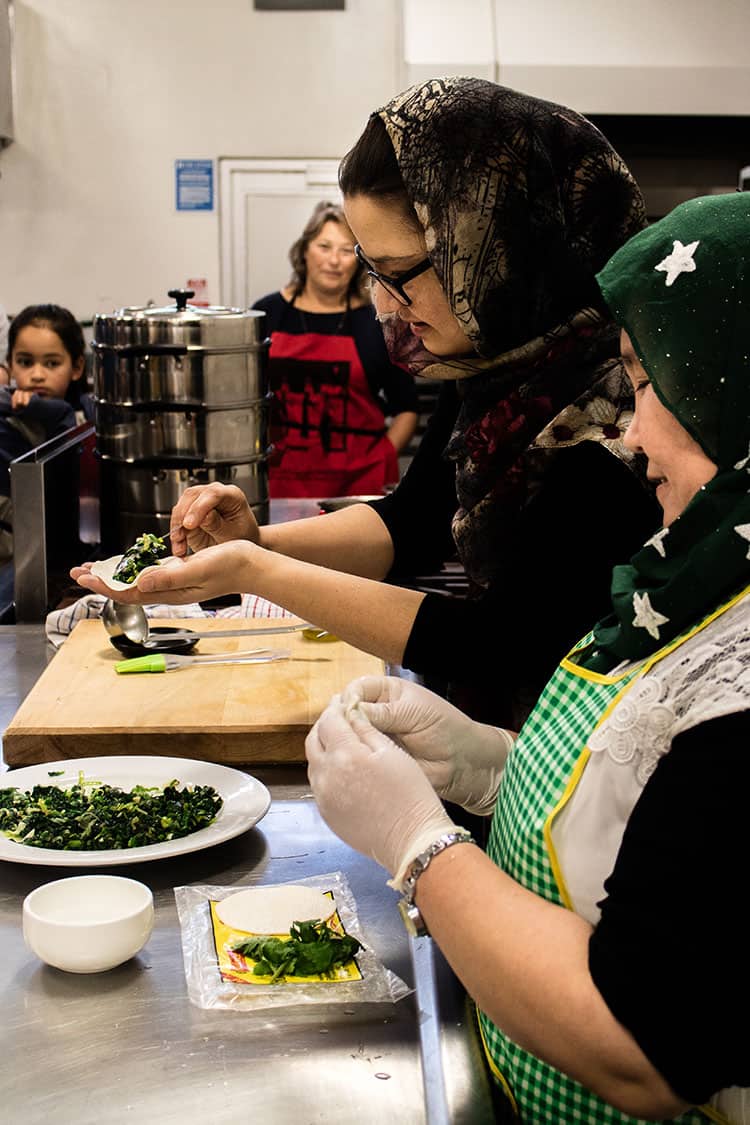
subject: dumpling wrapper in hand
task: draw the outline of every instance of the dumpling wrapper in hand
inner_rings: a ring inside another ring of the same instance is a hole
[[[287,935],[294,922],[328,919],[335,911],[336,907],[332,898],[313,888],[300,885],[283,885],[274,887],[257,887],[243,890],[216,903],[216,912],[223,924],[232,929],[257,935]]]
[[[124,556],[121,554],[93,563],[90,569],[91,573],[101,579],[111,590],[126,590],[137,586],[137,577],[134,581],[127,583],[113,577],[115,571]],[[160,561],[158,565],[165,565],[171,562],[182,562],[171,556]]]

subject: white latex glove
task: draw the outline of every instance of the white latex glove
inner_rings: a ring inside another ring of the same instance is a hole
[[[436,694],[421,686],[402,678],[366,676],[353,681],[344,690],[342,697],[345,706],[356,706],[378,730],[389,734],[416,760],[439,795],[475,814],[490,815],[494,807],[503,769],[515,736],[506,730],[476,722]]]
[[[456,830],[429,782],[416,762],[389,738],[374,728],[355,707],[345,708],[339,696],[335,695],[308,735],[305,743],[309,780],[321,814],[331,829],[353,848],[374,859],[392,874],[389,885],[399,890],[413,860],[445,833]]]

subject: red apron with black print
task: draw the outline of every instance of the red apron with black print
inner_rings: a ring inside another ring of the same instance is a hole
[[[352,336],[345,335],[273,333],[269,356],[269,378],[274,397],[271,420],[273,450],[269,462],[269,490],[271,498],[300,497],[325,497],[381,493],[385,487],[398,481],[398,463],[395,449],[385,435],[384,415],[374,398]]]

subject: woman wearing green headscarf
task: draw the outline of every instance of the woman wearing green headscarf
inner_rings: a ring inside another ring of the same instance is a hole
[[[749,1121],[750,1073],[746,1028],[750,989],[742,897],[746,876],[746,806],[750,777],[750,196],[738,194],[693,199],[627,242],[597,276],[601,290],[621,329],[621,354],[635,393],[635,413],[625,443],[645,456],[664,518],[662,528],[612,577],[611,610],[562,660],[518,736],[473,722],[420,686],[389,678],[356,680],[325,712],[307,740],[310,780],[323,815],[338,835],[388,868],[412,929],[426,924],[476,1002],[486,1059],[506,1105],[524,1122]],[[445,814],[440,795],[493,819],[487,856]]]

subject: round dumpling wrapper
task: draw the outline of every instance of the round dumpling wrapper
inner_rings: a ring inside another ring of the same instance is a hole
[[[336,909],[334,900],[315,888],[299,885],[283,885],[274,887],[255,887],[238,892],[216,903],[216,912],[222,923],[232,929],[259,935],[287,935],[294,922],[328,919]]]
[[[91,573],[101,579],[112,590],[125,590],[137,586],[137,578],[133,581],[127,583],[113,577],[114,572],[124,556],[120,554],[93,563],[90,569]],[[160,560],[158,564],[150,565],[164,565],[170,562],[180,561],[171,556],[168,558]]]

